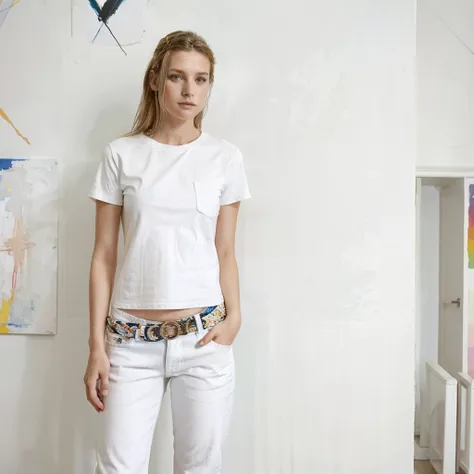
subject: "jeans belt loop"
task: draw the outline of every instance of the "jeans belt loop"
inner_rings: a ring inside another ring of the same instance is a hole
[[[201,316],[200,314],[196,314],[198,315],[194,315],[195,322],[196,324],[197,334],[203,334],[204,330],[204,329]]]

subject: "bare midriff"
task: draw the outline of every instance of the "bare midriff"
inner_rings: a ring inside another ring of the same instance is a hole
[[[193,315],[201,313],[206,307],[199,307],[197,308],[176,309],[166,310],[160,310],[126,309],[118,308],[119,310],[127,313],[139,318],[156,321],[162,322],[167,321],[179,320]]]

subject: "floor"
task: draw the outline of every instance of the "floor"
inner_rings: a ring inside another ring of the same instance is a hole
[[[436,474],[436,472],[431,466],[429,462],[430,461],[415,461],[415,474]]]

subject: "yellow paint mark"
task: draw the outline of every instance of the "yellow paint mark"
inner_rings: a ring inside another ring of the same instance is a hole
[[[7,324],[8,324],[9,316],[11,310],[11,306],[13,301],[13,296],[8,300],[2,300],[2,303],[0,311],[0,334],[5,334],[9,332]]]
[[[22,135],[18,129],[17,129],[9,118],[7,114],[0,108],[0,117],[4,119],[6,122],[10,124],[20,138],[22,138],[27,144],[31,145],[30,141],[26,137]]]
[[[16,4],[18,4],[20,0],[13,0],[12,3],[9,8],[13,8]],[[0,0],[0,6],[1,4],[3,0]]]

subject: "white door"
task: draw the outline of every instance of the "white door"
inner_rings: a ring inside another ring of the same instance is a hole
[[[416,326],[416,364],[415,435],[421,435],[415,448],[416,452],[416,459],[427,459],[428,451],[428,414],[424,402],[427,387],[425,362],[438,363],[439,329],[439,294],[440,278],[439,274],[440,232],[440,188],[443,184],[443,180],[428,180],[419,178],[417,182],[417,265],[416,280],[417,287]]]
[[[439,364],[455,378],[459,372],[467,372],[467,309],[465,312],[465,293],[464,289],[467,272],[467,210],[468,200],[467,179],[447,179],[444,186],[440,189],[440,307],[439,334]]]

